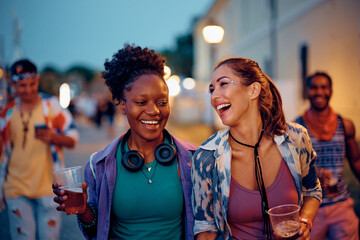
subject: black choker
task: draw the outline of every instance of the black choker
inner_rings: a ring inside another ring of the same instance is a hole
[[[264,220],[264,231],[266,235],[266,239],[271,239],[271,231],[269,215],[267,213],[269,209],[268,201],[265,187],[262,175],[261,165],[260,163],[258,151],[259,144],[262,138],[264,130],[264,127],[261,131],[260,136],[258,141],[254,146],[243,143],[235,139],[232,135],[230,131],[229,132],[230,137],[237,143],[239,144],[247,147],[254,148],[255,168],[255,172],[256,180],[259,190],[261,196],[262,204],[262,213]]]

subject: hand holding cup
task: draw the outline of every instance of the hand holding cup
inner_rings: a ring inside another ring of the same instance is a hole
[[[87,194],[87,186],[85,182],[83,182],[82,172],[81,171],[82,167],[78,166],[59,170],[54,172],[55,180],[53,184],[53,192],[57,195],[53,200],[60,205],[57,208],[58,211],[65,211],[67,215],[76,214],[80,214],[84,213],[86,208]]]
[[[317,168],[317,174],[319,179],[322,186],[326,186],[330,180],[332,176],[332,172],[329,170],[322,168]]]
[[[286,239],[291,240],[296,239],[300,236],[299,232],[300,228],[299,214],[300,206],[293,204],[286,204],[271,208],[268,212],[273,230],[276,237],[276,239]]]
[[[320,180],[321,185],[323,188],[325,192],[327,197],[334,197],[338,195],[339,194],[337,186],[338,182],[338,178],[336,174],[335,175],[332,171],[322,168],[318,168],[318,176]]]

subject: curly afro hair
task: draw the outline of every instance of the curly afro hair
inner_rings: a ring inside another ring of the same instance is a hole
[[[113,57],[110,62],[107,58],[104,64],[105,69],[106,70],[102,72],[102,76],[105,80],[105,82],[112,94],[112,98],[117,101],[124,100],[124,90],[129,91],[131,90],[132,84],[139,76],[146,74],[153,74],[158,75],[162,80],[164,76],[164,68],[166,60],[161,54],[157,53],[153,50],[146,48],[142,48],[133,44],[125,44],[123,49],[121,49],[113,55]]]

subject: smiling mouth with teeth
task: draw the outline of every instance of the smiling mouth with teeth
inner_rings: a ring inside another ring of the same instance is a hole
[[[146,121],[142,120],[141,122],[145,124],[154,125],[156,125],[160,122],[158,121]]]
[[[217,110],[220,110],[218,111],[223,110],[228,110],[226,109],[230,108],[231,104],[222,104],[217,106]]]

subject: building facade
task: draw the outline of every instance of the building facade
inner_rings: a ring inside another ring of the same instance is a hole
[[[194,48],[195,53],[193,75],[206,89],[210,81],[212,65],[221,59],[233,56],[250,58],[258,62],[263,71],[270,76],[278,87],[283,97],[283,106],[288,119],[292,120],[310,105],[303,95],[304,77],[317,71],[327,72],[333,78],[333,94],[330,104],[336,112],[347,118],[352,119],[357,130],[356,139],[360,141],[360,4],[360,0],[219,0],[215,0],[211,8],[197,23],[194,29]],[[224,28],[225,34],[222,42],[211,46],[216,50],[211,53],[209,44],[204,41],[202,34],[202,28],[211,20]],[[213,121],[214,115],[205,115],[205,122]],[[209,97],[204,95],[203,100],[208,102],[204,104],[210,108]],[[215,122],[219,127],[219,121],[215,115]]]

